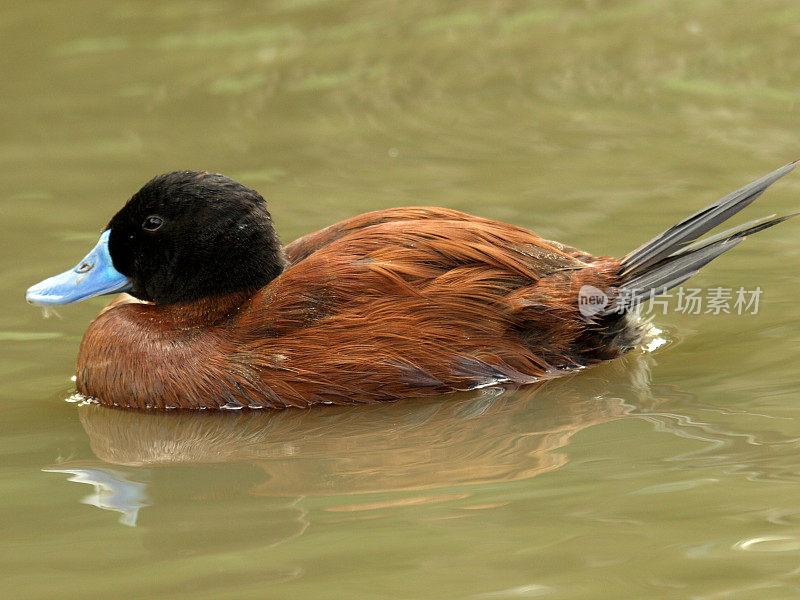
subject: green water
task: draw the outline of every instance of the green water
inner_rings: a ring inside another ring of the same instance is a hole
[[[786,599],[800,597],[800,399],[798,380],[800,223],[790,222],[750,240],[691,280],[692,287],[762,288],[758,314],[684,314],[674,311],[656,318],[667,344],[538,388],[367,407],[239,414],[138,414],[67,403],[79,339],[103,299],[64,308],[48,319],[22,300],[27,286],[76,263],[117,208],[153,174],[183,168],[222,171],[263,192],[285,241],[365,210],[412,204],[441,205],[515,223],[595,253],[621,255],[698,207],[800,155],[800,8],[787,1],[357,2],[313,0],[264,2],[3,2],[0,14],[0,430],[0,586],[3,598],[572,599]],[[793,173],[747,212],[751,217],[799,210],[800,177]]]

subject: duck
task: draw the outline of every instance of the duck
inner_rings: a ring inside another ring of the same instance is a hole
[[[153,177],[109,220],[93,250],[75,267],[27,289],[27,302],[43,306],[67,304],[102,295],[117,295],[90,324],[79,345],[75,377],[77,392],[97,404],[132,409],[277,409],[325,404],[354,405],[446,394],[496,386],[525,386],[623,356],[641,345],[649,327],[636,308],[643,302],[678,285],[752,234],[780,223],[795,215],[764,217],[710,236],[702,237],[756,200],[769,186],[797,166],[795,160],[694,213],[621,258],[596,256],[513,225],[438,207],[393,208],[360,214],[283,245],[261,194],[223,175],[204,171],[177,171]]]

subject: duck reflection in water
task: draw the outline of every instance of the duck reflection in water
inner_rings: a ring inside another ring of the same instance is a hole
[[[173,538],[176,523],[183,523],[180,546],[185,549],[187,537],[199,553],[205,543],[219,551],[218,533],[247,521],[240,536],[259,544],[284,541],[304,532],[308,522],[298,500],[318,496],[349,496],[363,494],[363,507],[372,508],[462,499],[471,495],[470,486],[525,479],[560,468],[569,459],[564,449],[573,435],[589,427],[624,417],[649,400],[649,353],[636,351],[619,361],[604,364],[583,373],[516,390],[489,388],[452,397],[366,406],[355,412],[345,407],[323,406],[308,410],[221,412],[139,412],[87,404],[77,408],[96,460],[67,462],[47,468],[64,472],[115,473],[114,477],[104,476],[104,485],[120,486],[116,498],[131,497],[131,485],[138,488],[131,510],[139,513],[130,524],[146,525],[154,552],[168,552],[177,543]],[[235,497],[238,515],[230,515],[225,506]],[[99,507],[120,510],[119,503]],[[247,520],[241,510],[254,512]],[[144,495],[138,486],[147,485]],[[379,502],[372,494],[381,493]]]

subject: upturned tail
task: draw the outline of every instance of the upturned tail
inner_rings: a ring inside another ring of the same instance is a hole
[[[621,261],[623,268],[620,274],[620,284],[617,300],[608,307],[605,312],[626,312],[640,303],[665,292],[687,280],[708,263],[742,242],[747,236],[780,223],[800,213],[783,216],[772,215],[751,221],[708,237],[698,240],[702,236],[724,222],[756,200],[770,185],[791,171],[800,161],[796,161],[786,165],[730,194],[688,217],[628,254]]]

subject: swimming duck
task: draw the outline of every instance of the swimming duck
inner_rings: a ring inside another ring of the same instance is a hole
[[[382,210],[353,217],[282,246],[262,195],[222,175],[201,171],[179,171],[155,177],[141,188],[109,222],[92,251],[73,269],[30,287],[26,296],[31,304],[52,305],[71,303],[102,294],[121,294],[92,321],[79,346],[76,375],[77,392],[106,405],[145,409],[285,408],[325,404],[369,403],[508,384],[528,384],[622,355],[639,345],[645,330],[634,309],[638,304],[685,281],[706,264],[742,241],[746,236],[790,218],[772,216],[750,222],[706,239],[697,239],[754,201],[768,186],[794,168],[792,162],[686,218],[621,259],[594,256],[567,245],[545,239],[523,228],[441,208],[416,207]]]

